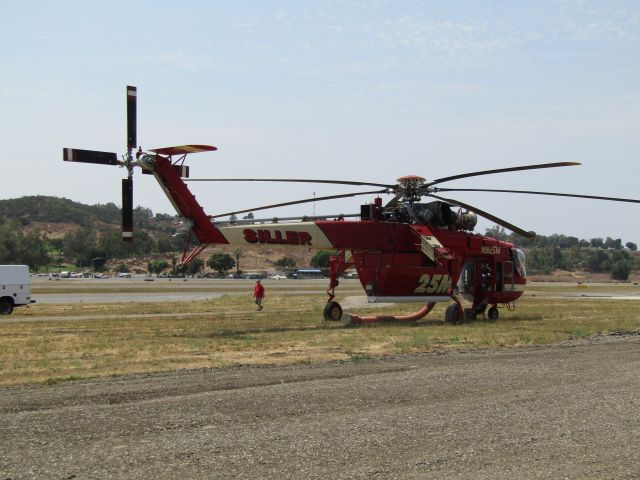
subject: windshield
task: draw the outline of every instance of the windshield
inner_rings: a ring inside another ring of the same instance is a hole
[[[525,266],[526,262],[526,258],[524,253],[519,249],[513,247],[512,251],[514,263],[516,270],[521,277],[526,278],[526,268]]]

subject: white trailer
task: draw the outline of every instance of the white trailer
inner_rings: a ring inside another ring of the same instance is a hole
[[[36,302],[31,297],[31,282],[28,265],[0,265],[0,315],[12,313],[14,307],[28,305]]]

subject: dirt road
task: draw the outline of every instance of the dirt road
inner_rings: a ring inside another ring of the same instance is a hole
[[[0,388],[0,479],[44,478],[386,478],[638,478],[640,474],[640,338],[636,336],[612,336],[545,348],[425,355],[339,364],[270,368],[236,368],[62,383],[47,387]]]

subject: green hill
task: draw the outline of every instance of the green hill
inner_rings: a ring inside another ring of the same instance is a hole
[[[75,224],[81,226],[104,225],[118,226],[121,222],[121,209],[113,203],[91,205],[87,205],[64,198],[45,196],[27,196],[14,199],[0,200],[0,221],[4,222],[17,221],[23,226],[28,226],[34,222],[60,223]],[[176,217],[161,214],[154,217],[151,210],[139,206],[134,209],[134,224],[139,228],[151,230],[167,231],[167,222],[174,222]]]
[[[176,217],[162,214],[153,216],[151,210],[141,207],[134,208],[134,242],[122,242],[120,229],[121,221],[121,209],[113,203],[102,205],[87,205],[67,199],[47,196],[28,196],[15,199],[0,200],[0,263],[22,263],[30,265],[34,269],[47,265],[54,261],[65,261],[81,266],[89,265],[92,258],[117,259],[170,253],[181,250],[184,241],[173,235],[176,231]]]

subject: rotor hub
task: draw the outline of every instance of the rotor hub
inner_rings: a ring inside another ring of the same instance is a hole
[[[407,175],[397,179],[399,193],[402,195],[403,201],[411,203],[419,201],[423,194],[424,186],[426,179],[423,177],[415,175]]]
[[[424,184],[427,180],[423,177],[415,175],[407,175],[397,179],[398,183],[403,186],[408,185],[414,185],[412,184],[420,185]]]

